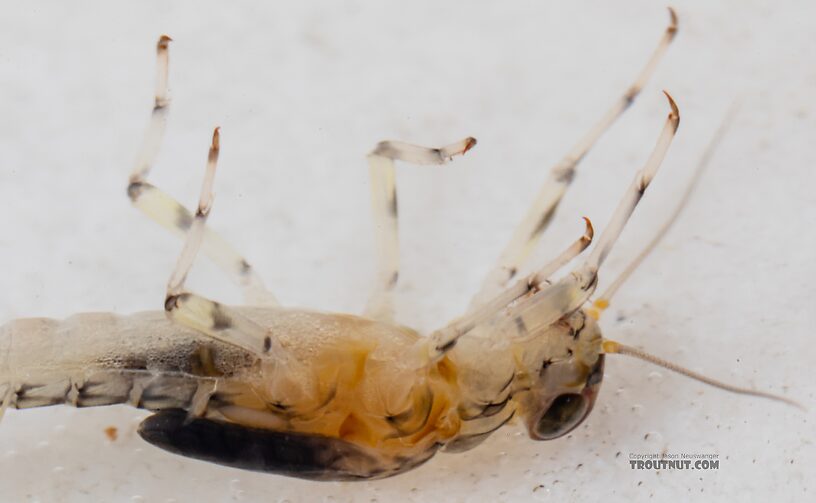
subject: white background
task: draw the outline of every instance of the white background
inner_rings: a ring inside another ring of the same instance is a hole
[[[63,317],[78,311],[131,312],[162,307],[164,285],[182,244],[131,209],[124,190],[152,103],[155,39],[170,34],[172,110],[154,181],[186,203],[195,202],[212,127],[221,125],[223,147],[212,223],[252,261],[285,304],[359,313],[374,277],[365,153],[379,140],[388,138],[439,146],[472,134],[480,145],[445,168],[403,168],[399,173],[403,261],[399,321],[427,332],[460,313],[553,164],[623,91],[649,55],[669,20],[663,4],[644,2],[312,2],[308,5],[228,6],[223,2],[140,2],[127,5],[3,2],[0,17],[0,321],[27,316]],[[602,272],[602,282],[614,276],[664,219],[732,100],[743,106],[685,214],[658,249],[622,290],[602,323],[605,334],[727,381],[783,393],[814,408],[812,311],[816,297],[813,224],[816,220],[813,90],[816,80],[813,2],[677,2],[681,31],[643,95],[588,156],[536,257],[543,260],[580,235],[584,214],[600,229],[654,143],[668,109],[659,89],[670,89],[681,107],[682,123],[668,159]],[[814,415],[770,402],[727,394],[624,357],[609,357],[604,387],[594,413],[572,436],[552,442],[532,442],[515,424],[466,455],[441,455],[409,474],[373,483],[315,483],[225,468],[170,455],[140,441],[134,430],[145,413],[124,407],[78,410],[62,407],[8,413],[0,428],[0,501],[346,501],[423,501],[642,500],[651,497],[805,500],[814,498]],[[718,472],[633,471],[627,461],[630,453],[718,453]],[[192,285],[219,299],[236,302],[239,294],[206,260],[193,272]],[[120,432],[114,443],[102,431],[110,425]]]

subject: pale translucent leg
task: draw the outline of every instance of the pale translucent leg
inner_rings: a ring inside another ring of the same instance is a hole
[[[9,383],[0,384],[0,421],[2,421],[6,410],[13,405],[15,399],[17,394],[17,384],[9,382]]]
[[[637,268],[667,233],[684,209],[715,151],[733,120],[737,107],[733,105],[705,150],[685,191],[670,216],[653,238],[596,300],[587,312],[596,319],[609,306],[611,299],[623,283]],[[786,397],[759,390],[732,385],[706,376],[636,348],[607,339],[603,339],[602,348],[605,354],[619,354],[631,356],[656,365],[728,392],[774,400],[805,410],[801,404]]]
[[[634,82],[593,128],[551,169],[547,180],[522,221],[513,234],[510,241],[503,251],[496,266],[487,276],[480,290],[471,301],[471,310],[490,299],[505,287],[518,271],[550,223],[561,200],[573,179],[577,165],[599,138],[632,103],[653,73],[655,68],[677,32],[677,18],[675,12],[669,7],[671,21],[653,54]]]
[[[369,300],[364,314],[371,318],[386,321],[393,321],[394,311],[392,292],[398,282],[399,268],[398,212],[394,161],[398,160],[414,164],[425,165],[443,164],[454,156],[465,153],[476,144],[476,139],[468,137],[458,142],[441,148],[428,148],[395,141],[381,141],[368,156],[370,172],[372,207],[378,255],[378,273],[376,286]]]
[[[170,101],[168,95],[168,45],[171,39],[164,34],[157,43],[157,75],[154,108],[136,164],[130,176],[127,192],[133,204],[152,220],[181,237],[186,235],[193,221],[193,215],[181,204],[161,190],[146,181],[155,161],[163,138]],[[202,240],[202,251],[221,268],[229,274],[233,280],[243,288],[247,302],[255,304],[277,304],[274,296],[267,291],[260,277],[246,260],[215,232],[206,228]]]
[[[528,333],[535,333],[542,331],[564,316],[578,309],[589,299],[597,284],[597,272],[619,236],[629,218],[651,182],[663,160],[679,125],[679,111],[673,99],[666,93],[671,109],[658,141],[646,163],[638,173],[616,209],[608,225],[585,262],[559,281],[517,301],[503,315],[525,326]],[[421,341],[423,348],[419,355],[423,361],[436,361],[456,345],[456,340],[479,325],[462,326],[460,322],[455,322],[431,334],[427,341]]]
[[[533,295],[552,283],[547,279],[576,257],[591,244],[594,234],[594,230],[589,219],[585,218],[585,233],[555,258],[533,273],[519,280],[514,284],[475,310],[451,324],[444,329],[463,334],[468,332],[477,326],[490,320],[509,306],[523,297]]]
[[[670,216],[660,228],[652,239],[593,303],[593,307],[588,310],[592,316],[598,319],[603,311],[608,307],[613,296],[628,278],[654,249],[671,228],[681,214],[708,165],[712,156],[732,122],[737,109],[735,104],[730,110],[710,141],[698,163],[696,168],[684,192]]]
[[[184,286],[186,278],[205,237],[206,222],[213,200],[212,190],[219,149],[219,130],[215,129],[209,153],[206,172],[196,213],[190,227],[184,247],[168,283],[165,304],[165,309],[170,319],[220,341],[240,347],[261,357],[268,356],[279,359],[285,358],[285,351],[267,329],[229,307],[185,290]]]

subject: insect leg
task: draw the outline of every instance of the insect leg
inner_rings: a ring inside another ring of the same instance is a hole
[[[519,299],[526,295],[533,295],[539,291],[546,285],[550,284],[548,278],[577,256],[591,244],[594,234],[594,230],[589,219],[585,218],[585,230],[581,237],[564,250],[555,258],[533,273],[524,278],[518,280],[511,287],[507,288],[495,297],[467,313],[467,315],[455,321],[444,329],[463,333],[471,330],[478,325],[489,321]]]
[[[549,225],[561,200],[572,181],[578,164],[606,130],[628,109],[653,73],[655,68],[677,32],[677,18],[675,12],[670,8],[671,21],[653,54],[634,82],[589,132],[557,163],[551,169],[547,180],[522,221],[516,229],[494,268],[487,276],[480,289],[471,302],[471,309],[487,301],[503,289],[516,274],[537,243],[543,233]]]
[[[737,109],[735,104],[728,112],[703,153],[691,178],[683,194],[669,217],[660,227],[652,239],[595,301],[588,312],[597,319],[609,305],[612,298],[626,280],[649,255],[673,226],[687,204],[694,190],[698,184],[714,153],[732,122]]]
[[[164,34],[157,43],[157,76],[154,106],[144,140],[135,166],[130,176],[127,192],[133,204],[152,220],[181,237],[187,233],[193,221],[193,216],[185,207],[163,191],[146,181],[157,156],[164,134],[170,101],[168,93],[168,45],[171,39]],[[231,276],[236,283],[243,287],[247,302],[258,304],[277,304],[273,295],[267,291],[260,277],[246,260],[236,251],[217,233],[207,228],[204,233],[201,251]]]
[[[6,410],[11,406],[16,398],[17,388],[16,384],[10,382],[5,384],[5,388],[1,388],[3,393],[0,393],[0,422],[4,415]]]
[[[506,315],[508,320],[523,325],[528,333],[533,334],[544,330],[559,319],[581,307],[589,299],[597,284],[597,272],[619,236],[629,218],[651,182],[663,160],[679,125],[679,111],[673,99],[666,93],[671,109],[657,142],[644,166],[637,174],[615,211],[608,225],[585,262],[562,279],[530,296],[521,298],[508,309]],[[455,346],[458,338],[475,329],[478,325],[462,327],[455,323],[433,333],[419,344],[425,344],[425,351],[420,351],[420,358],[432,362],[436,361]]]
[[[368,156],[370,172],[372,206],[378,253],[378,275],[377,284],[368,302],[365,312],[366,317],[388,321],[393,319],[393,304],[392,293],[398,279],[399,269],[398,214],[394,161],[398,160],[421,165],[442,164],[456,155],[465,153],[476,144],[476,139],[469,137],[458,142],[441,148],[428,148],[395,141],[381,141]]]
[[[585,264],[587,268],[597,270],[608,255],[630,217],[658,170],[666,154],[679,126],[680,117],[678,107],[670,95],[664,91],[671,107],[671,111],[655,147],[643,168],[639,172],[616,209],[607,227],[602,234],[597,244],[593,249]]]
[[[187,276],[205,236],[206,222],[213,200],[212,189],[220,144],[219,128],[215,128],[208,157],[206,172],[196,213],[189,230],[184,247],[168,283],[165,304],[165,309],[170,319],[226,343],[240,347],[260,356],[284,357],[285,353],[276,338],[272,337],[267,329],[229,307],[188,291],[184,287]]]

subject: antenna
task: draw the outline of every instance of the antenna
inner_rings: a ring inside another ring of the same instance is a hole
[[[796,407],[803,411],[806,411],[805,407],[795,401],[783,396],[777,395],[762,391],[734,386],[705,376],[658,357],[645,352],[639,349],[629,346],[607,339],[602,342],[602,349],[604,354],[619,354],[631,356],[656,365],[717,388],[733,393],[759,397],[777,401]]]

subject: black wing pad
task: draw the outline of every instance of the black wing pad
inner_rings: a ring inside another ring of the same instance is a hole
[[[176,454],[237,468],[314,480],[356,480],[386,477],[416,466],[430,457],[426,457],[420,461],[398,463],[399,467],[383,466],[383,462],[363,448],[349,442],[335,438],[246,427],[231,423],[208,419],[190,418],[184,410],[171,409],[159,412],[147,418],[140,424],[139,433],[144,440],[158,447]]]

